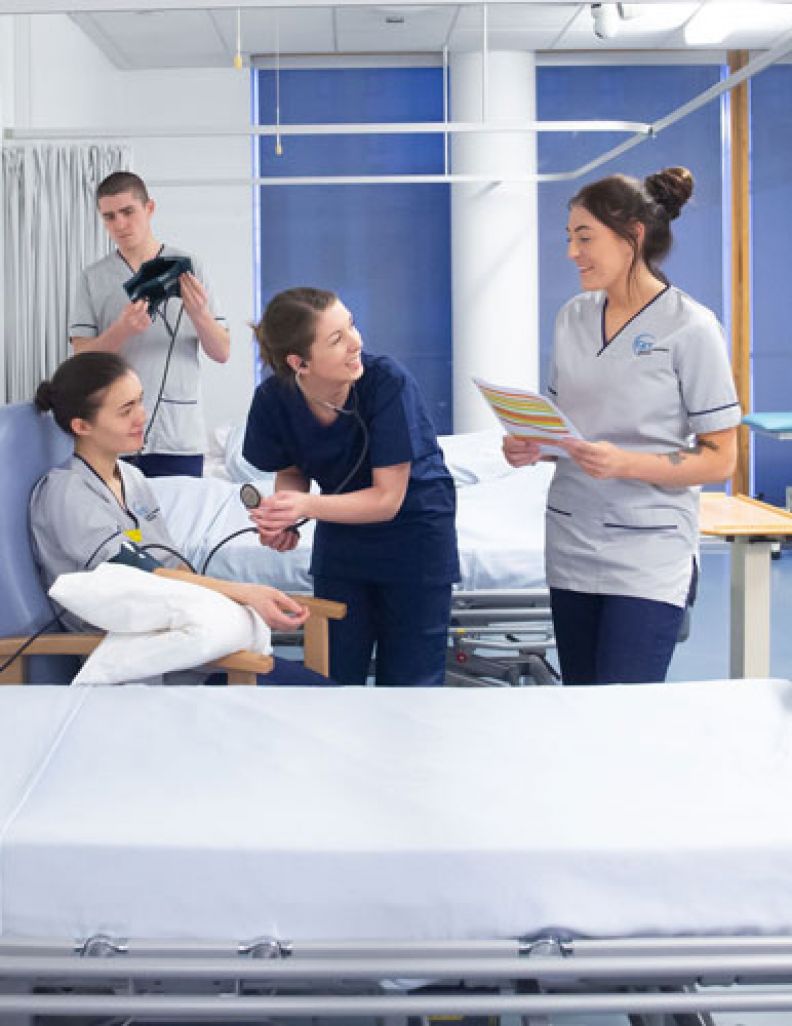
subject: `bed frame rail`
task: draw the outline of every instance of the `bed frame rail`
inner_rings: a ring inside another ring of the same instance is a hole
[[[11,1016],[116,1016],[184,1022],[241,1022],[269,1016],[287,1019],[315,1016],[337,1020],[369,1014],[393,1022],[412,1016],[451,1015],[520,1015],[525,1023],[563,1014],[692,1015],[729,1011],[792,1012],[792,938],[699,938],[564,942],[543,938],[532,941],[381,943],[308,942],[289,944],[267,938],[240,945],[116,941],[102,937],[87,942],[0,940],[0,1022]],[[404,981],[432,980],[433,986],[409,988]]]

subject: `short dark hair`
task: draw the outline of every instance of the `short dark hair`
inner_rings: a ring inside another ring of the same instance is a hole
[[[41,381],[34,396],[34,403],[40,413],[52,411],[55,420],[61,429],[69,434],[73,434],[71,423],[75,417],[91,423],[102,403],[105,391],[115,382],[131,371],[130,367],[118,354],[103,352],[85,352],[69,358],[58,367],[50,380]]]
[[[296,355],[304,360],[308,360],[315,337],[317,315],[332,306],[338,298],[334,292],[310,287],[296,287],[278,293],[270,300],[260,321],[253,328],[258,342],[262,361],[273,369],[276,375],[284,379],[290,379],[294,373],[287,363],[287,356]]]
[[[666,278],[656,265],[668,254],[673,240],[669,222],[676,219],[693,192],[693,175],[685,167],[669,167],[640,181],[620,174],[601,179],[582,188],[569,202],[569,208],[582,207],[621,238],[628,242],[633,249],[632,274],[639,258],[642,257],[651,273],[665,283]],[[633,226],[638,221],[645,227],[643,246],[640,253]]]
[[[149,195],[144,181],[135,173],[128,171],[116,171],[104,178],[97,188],[96,198],[97,204],[101,198],[117,195],[124,192],[130,192],[144,204],[149,201]]]

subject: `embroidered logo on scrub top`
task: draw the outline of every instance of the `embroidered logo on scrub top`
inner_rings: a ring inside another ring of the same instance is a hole
[[[655,337],[647,333],[638,334],[633,340],[632,345],[634,355],[639,356],[644,356],[659,352],[666,352],[669,350],[664,347],[659,347],[655,345]]]
[[[143,519],[149,522],[157,518],[160,512],[160,508],[156,507],[152,509],[143,503],[139,501],[134,503],[130,507],[130,511],[136,519]]]

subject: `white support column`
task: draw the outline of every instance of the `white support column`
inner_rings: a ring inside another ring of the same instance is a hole
[[[498,183],[479,185],[453,185],[451,201],[454,415],[454,431],[468,431],[495,426],[495,420],[470,380],[475,374],[492,382],[534,388],[538,383],[538,229],[536,184]],[[487,80],[486,99],[488,120],[535,119],[535,59],[531,52],[487,52]],[[481,134],[452,137],[452,170],[457,173],[533,173],[536,169],[536,134],[506,135]],[[482,110],[482,53],[460,53],[451,58],[451,108],[453,120],[478,121]]]

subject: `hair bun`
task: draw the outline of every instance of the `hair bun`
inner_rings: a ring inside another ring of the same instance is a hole
[[[53,390],[52,383],[48,380],[44,380],[39,385],[36,391],[34,399],[34,404],[40,412],[47,412],[53,408]]]
[[[686,202],[690,199],[693,191],[693,177],[690,171],[683,167],[669,167],[647,177],[644,184],[650,196],[665,212],[669,220],[673,220],[677,218]]]

